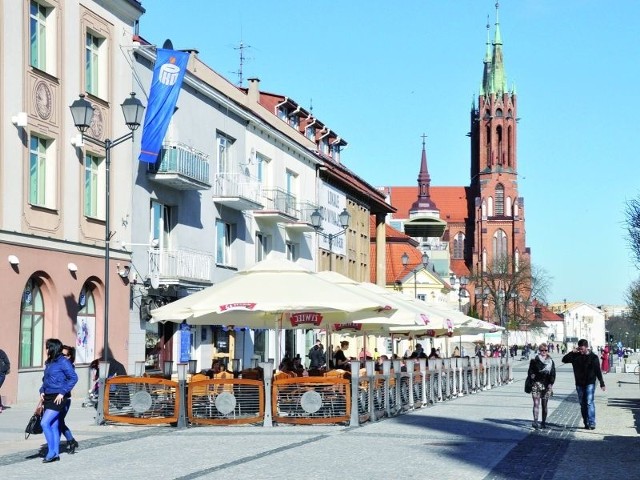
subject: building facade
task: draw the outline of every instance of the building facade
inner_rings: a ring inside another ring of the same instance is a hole
[[[81,142],[69,111],[69,105],[84,93],[95,107],[96,113],[88,134],[102,141],[128,134],[120,107],[131,91],[130,67],[120,53],[121,46],[131,42],[138,20],[144,11],[139,2],[129,0],[99,1],[20,0],[0,3],[0,25],[3,41],[0,46],[1,82],[0,109],[4,120],[0,125],[0,263],[0,276],[4,290],[0,303],[2,313],[0,347],[9,355],[13,367],[2,388],[3,402],[30,401],[37,397],[45,361],[44,341],[51,336],[76,347],[80,392],[88,387],[88,375],[84,373],[93,359],[101,355],[105,342],[113,359],[127,359],[129,287],[119,280],[116,265],[129,262],[129,254],[113,250],[109,264],[105,266],[105,225],[106,205],[104,183],[106,162],[104,148]],[[118,195],[111,195],[112,241],[131,241],[131,160],[134,156],[133,142],[118,145],[112,152],[111,184],[117,185]],[[110,280],[110,326],[108,342],[104,341],[105,272]]]

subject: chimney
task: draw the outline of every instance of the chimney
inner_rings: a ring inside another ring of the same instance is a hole
[[[251,103],[259,103],[260,94],[259,87],[260,82],[259,78],[248,78],[248,97]]]

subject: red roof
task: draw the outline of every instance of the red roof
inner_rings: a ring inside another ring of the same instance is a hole
[[[435,202],[440,212],[440,218],[448,223],[464,223],[468,216],[468,203],[467,199],[468,191],[468,187],[460,186],[442,186],[438,187],[431,186],[429,190],[431,199]],[[393,214],[393,218],[397,218],[404,219],[409,218],[409,212],[412,205],[418,197],[418,186],[393,186],[391,187],[384,187],[384,191],[389,194],[389,201],[393,207],[397,208],[397,213]]]
[[[390,286],[407,274],[408,270],[403,264],[401,259],[403,254],[407,253],[409,260],[408,264],[414,266],[419,265],[422,261],[422,252],[416,248],[418,244],[416,240],[395,229],[387,224],[385,224],[385,231],[386,241],[385,246],[386,268],[386,274],[385,283]],[[370,278],[372,283],[376,283],[377,275],[377,259],[375,239],[375,217],[372,216],[370,223],[370,235],[372,240],[370,244]]]

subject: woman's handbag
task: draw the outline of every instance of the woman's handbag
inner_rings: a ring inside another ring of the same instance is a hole
[[[42,434],[43,430],[41,425],[42,413],[42,409],[38,408],[33,414],[29,420],[27,425],[25,429],[25,439],[28,439],[31,434]]]
[[[530,394],[532,391],[532,380],[530,376],[528,374],[527,377],[525,381],[524,388],[525,393],[526,393]]]

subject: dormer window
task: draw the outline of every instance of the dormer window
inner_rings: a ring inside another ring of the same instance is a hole
[[[286,122],[288,122],[288,110],[286,107],[282,106],[281,106],[279,107],[278,108],[277,113],[277,117]]]
[[[340,153],[341,149],[339,143],[338,145],[337,143],[330,146],[330,156],[335,160],[333,161],[339,162],[340,160]]]
[[[328,155],[329,153],[329,147],[328,142],[326,138],[324,138],[320,140],[319,145],[319,149],[322,154]]]
[[[308,126],[305,130],[305,136],[310,140],[315,140],[315,128],[312,126]]]
[[[292,128],[298,129],[299,127],[299,119],[298,115],[291,115],[289,118],[289,123]]]

